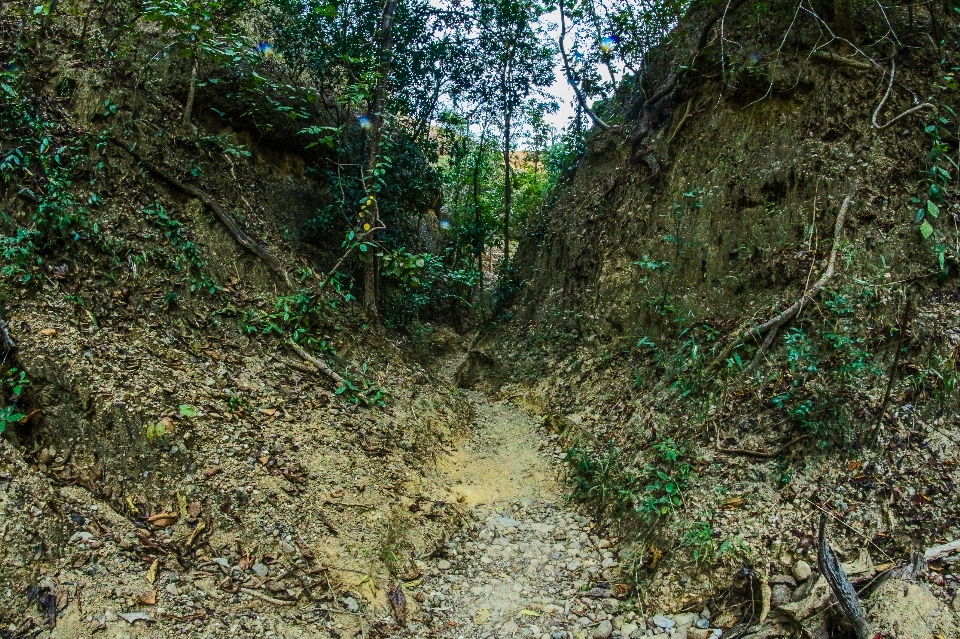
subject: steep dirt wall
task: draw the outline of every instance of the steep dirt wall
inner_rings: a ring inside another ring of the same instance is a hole
[[[635,544],[630,561],[645,601],[695,607],[722,591],[745,564],[779,574],[807,555],[812,512],[829,511],[852,527],[838,532],[850,560],[862,544],[891,562],[912,548],[960,536],[958,500],[948,496],[957,479],[957,365],[958,331],[956,197],[948,186],[930,187],[934,134],[955,154],[954,91],[940,82],[956,48],[899,50],[894,91],[877,116],[881,124],[927,99],[936,103],[881,129],[870,122],[889,82],[889,57],[876,65],[857,55],[854,65],[810,54],[820,44],[801,19],[781,52],[776,19],[758,35],[754,14],[728,21],[728,58],[721,66],[715,32],[698,74],[679,83],[672,96],[649,112],[650,133],[642,138],[646,123],[619,115],[619,128],[590,135],[583,157],[542,218],[529,224],[520,246],[512,301],[477,343],[459,378],[466,385],[487,385],[511,396],[523,395],[563,433],[570,448],[572,490]],[[769,341],[748,332],[797,302],[824,274],[835,248],[835,273],[822,291]],[[839,237],[834,231],[843,200],[853,197]],[[933,238],[923,238],[917,208],[937,229]],[[697,544],[725,551],[705,562]],[[937,24],[953,43],[957,25]],[[623,90],[624,113],[631,113],[631,92]],[[661,171],[653,175],[648,153],[655,157]],[[906,15],[894,14],[894,25],[906,24]]]

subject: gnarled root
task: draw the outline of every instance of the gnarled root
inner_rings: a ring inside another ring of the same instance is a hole
[[[165,170],[144,157],[131,146],[112,138],[113,143],[122,149],[141,164],[147,170],[185,193],[198,199],[211,210],[239,244],[266,262],[270,267],[283,281],[288,288],[293,289],[293,285],[278,259],[262,245],[254,240],[241,229],[231,215],[209,194],[193,186],[180,181]]]

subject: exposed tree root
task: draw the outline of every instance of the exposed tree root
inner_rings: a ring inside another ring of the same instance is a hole
[[[927,103],[923,103],[912,108],[904,112],[882,125],[878,124],[877,119],[879,114],[892,92],[895,76],[895,59],[891,64],[891,68],[890,79],[887,90],[873,114],[872,119],[872,123],[874,127],[881,130],[887,128],[895,122],[905,117],[922,109],[930,108],[936,110],[935,104]]]
[[[853,626],[857,639],[871,639],[873,634],[869,627],[864,609],[854,588],[828,543],[826,531],[827,515],[821,512],[819,523],[818,548],[818,560],[819,568],[838,600],[840,608]]]
[[[823,50],[813,52],[810,56],[810,59],[822,62],[834,64],[860,70],[868,71],[876,68],[873,64]]]
[[[694,97],[692,97],[688,100],[684,114],[667,140],[666,144],[669,145],[692,114],[692,106],[694,101]]]
[[[774,451],[759,451],[744,449],[731,449],[720,447],[718,443],[716,447],[717,451],[725,454],[745,456],[766,459],[773,459],[778,457],[784,453],[797,443],[809,438],[809,435],[802,435],[795,438]]]
[[[813,303],[819,293],[833,276],[835,269],[837,252],[846,216],[853,201],[854,196],[859,186],[859,180],[854,180],[849,193],[844,200],[836,220],[833,245],[825,272],[815,284],[807,289],[799,300],[781,313],[759,326],[748,328],[734,339],[709,368],[713,369],[726,360],[739,344],[748,337],[759,339],[780,328],[800,314],[805,307]],[[761,345],[758,356],[764,352],[772,343],[774,339],[767,339]],[[747,368],[752,368],[753,362]]]
[[[302,358],[314,366],[320,372],[335,382],[342,386],[346,385],[346,380],[321,360],[313,356],[299,345],[291,341],[287,345]]]
[[[270,267],[283,281],[288,288],[293,289],[293,285],[278,259],[262,245],[254,240],[241,229],[233,218],[214,198],[204,191],[178,180],[164,169],[147,159],[131,146],[112,138],[113,143],[124,150],[147,170],[183,192],[196,198],[213,211],[217,217],[239,244],[266,262]]]

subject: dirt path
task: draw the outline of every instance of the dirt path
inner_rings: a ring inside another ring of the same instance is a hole
[[[621,602],[611,597],[609,588],[594,589],[589,597],[583,595],[596,585],[609,585],[616,576],[616,563],[610,541],[597,536],[589,519],[575,512],[563,498],[563,488],[558,482],[562,455],[551,437],[539,431],[539,421],[508,402],[492,400],[479,393],[467,393],[477,415],[471,438],[439,465],[452,493],[469,511],[473,520],[448,542],[442,558],[433,559],[418,591],[423,594],[422,614],[403,635],[410,637],[527,637],[561,639],[583,636],[610,637]],[[631,618],[617,618],[618,630]]]

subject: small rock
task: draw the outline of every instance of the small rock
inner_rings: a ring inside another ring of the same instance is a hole
[[[660,615],[652,617],[651,621],[658,627],[663,629],[667,629],[674,628],[676,625],[675,621],[671,618],[666,616]]]
[[[213,562],[225,569],[230,569],[230,564],[228,559],[223,557],[213,558]]]
[[[810,578],[812,570],[809,564],[803,560],[799,560],[794,565],[792,571],[794,577],[796,578],[797,582],[803,582]]]
[[[592,633],[592,639],[609,639],[613,631],[612,623],[608,620],[604,620],[599,623]]]
[[[168,583],[165,587],[165,591],[172,596],[178,596],[180,593],[179,588],[173,583]]]
[[[118,620],[117,614],[112,610],[106,610],[103,617],[106,622],[114,622]]]
[[[796,588],[797,584],[793,577],[786,575],[774,575],[769,579],[768,583],[772,586],[781,585],[785,585],[791,588]]]
[[[296,552],[296,548],[291,544],[285,540],[281,540],[279,545],[282,551],[287,554],[293,554]]]
[[[709,619],[705,618],[699,618],[695,624],[697,629],[708,629],[710,624]]]
[[[509,636],[517,632],[519,628],[518,624],[512,620],[509,620],[503,624],[500,629],[500,634],[502,635]]]
[[[624,623],[620,630],[622,635],[626,639],[632,639],[638,635],[639,626],[634,623]]]
[[[259,577],[263,578],[268,576],[269,572],[269,568],[261,562],[256,562],[252,567],[252,571]]]
[[[688,629],[687,634],[687,639],[709,639],[711,632],[709,629],[701,628],[697,627]]]
[[[792,599],[792,591],[789,586],[781,584],[773,585],[771,597],[771,606],[776,607],[786,604],[791,603]]]
[[[342,600],[346,610],[352,613],[356,613],[360,611],[360,607],[357,601],[352,597],[346,597]]]
[[[451,566],[451,562],[442,559],[437,562],[437,568],[443,571],[450,570]]]
[[[712,618],[712,614],[709,608],[705,607],[700,613],[700,617],[709,620]]]
[[[672,616],[677,628],[688,628],[693,625],[697,620],[697,614],[688,612],[686,613],[680,613]]]

